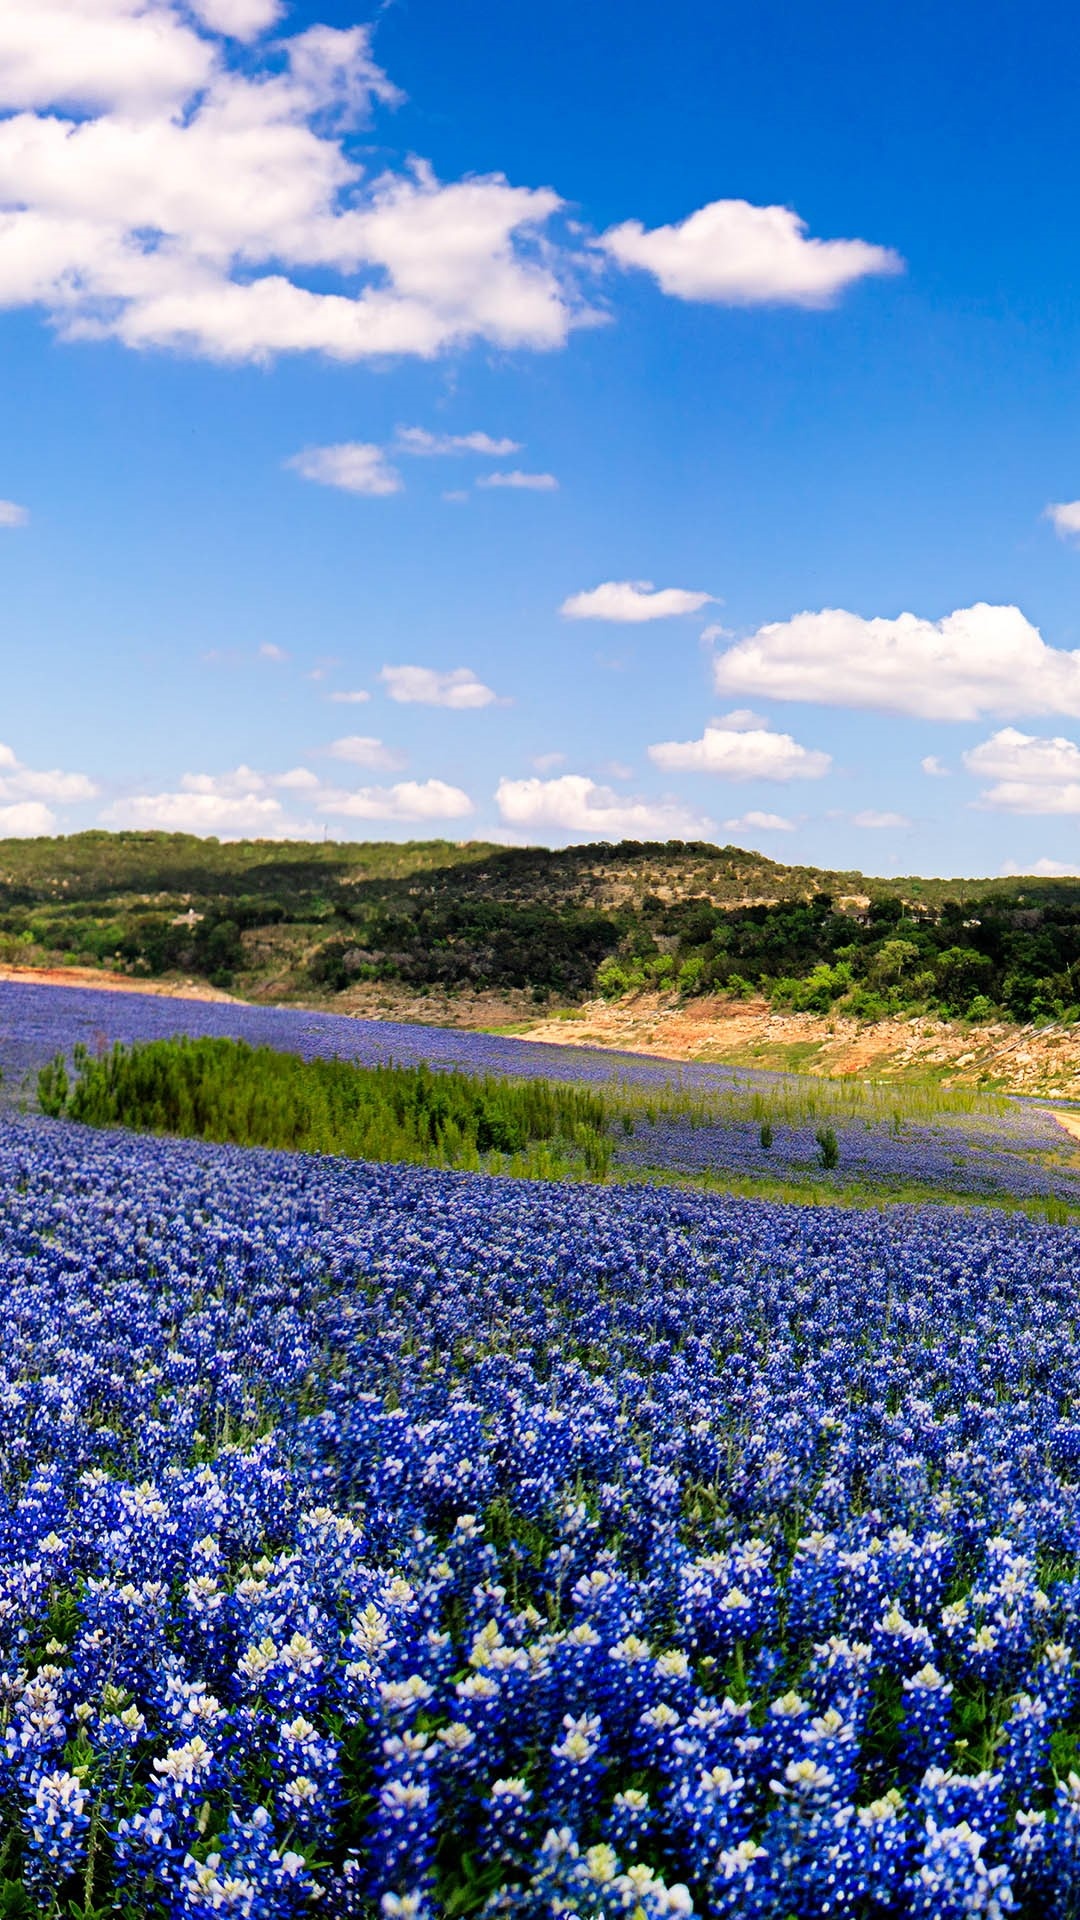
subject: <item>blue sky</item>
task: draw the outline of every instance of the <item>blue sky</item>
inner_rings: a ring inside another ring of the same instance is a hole
[[[1059,7],[802,4],[551,4],[536,14],[479,0],[397,0],[372,13],[341,0],[0,0],[0,583],[4,658],[0,834],[108,824],[344,837],[707,838],[759,847],[777,857],[888,873],[1080,870],[1080,324],[1074,296],[1075,91],[1080,23]]]

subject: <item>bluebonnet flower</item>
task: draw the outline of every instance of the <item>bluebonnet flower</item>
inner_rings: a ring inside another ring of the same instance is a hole
[[[1080,1364],[1071,1330],[1080,1248],[1075,1232],[987,1214],[797,1210],[670,1189],[573,1189],[101,1134],[17,1116],[0,1124],[0,1791],[15,1861],[37,1845],[25,1823],[42,1779],[70,1774],[101,1831],[94,1894],[157,1920],[185,1910],[318,1911],[426,1918],[459,1894],[458,1853],[501,1861],[503,1911],[539,1920],[549,1893],[600,1915],[685,1912],[684,1885],[703,1912],[755,1916],[985,1911],[1023,1900],[1034,1918],[1066,1912],[1080,1885],[1080,1785],[1055,1785],[1046,1751],[1067,1754],[1078,1694],[1070,1643],[1080,1622],[1075,1481],[1080,1461]],[[992,1752],[997,1774],[951,1771]]]
[[[988,1866],[982,1856],[986,1840],[966,1822],[940,1829],[931,1817],[928,1821],[920,1859],[911,1880],[909,1909],[914,1916],[925,1916],[925,1920],[966,1920],[966,1915],[985,1915],[987,1920],[1000,1920],[1016,1906],[1007,1865]]]
[[[604,1823],[604,1839],[623,1857],[634,1861],[649,1847],[657,1824],[655,1812],[647,1792],[637,1788],[628,1788],[616,1794]]]
[[[950,1748],[953,1687],[929,1661],[916,1673],[903,1680],[904,1709],[902,1727],[905,1767],[910,1774],[919,1777],[931,1766],[943,1766]]]
[[[562,1735],[551,1747],[552,1763],[548,1774],[547,1803],[565,1825],[582,1826],[598,1800],[602,1776],[604,1741],[599,1715],[584,1715],[575,1719],[568,1714],[563,1717]]]
[[[1021,1692],[1014,1701],[1003,1729],[1003,1742],[998,1756],[1005,1790],[1024,1806],[1032,1804],[1039,1795],[1049,1760],[1051,1725],[1045,1701]]]
[[[40,1886],[47,1879],[55,1886],[74,1871],[85,1856],[90,1817],[87,1811],[88,1794],[83,1781],[74,1773],[58,1770],[39,1775],[34,1783],[32,1799],[23,1819],[31,1876]]]

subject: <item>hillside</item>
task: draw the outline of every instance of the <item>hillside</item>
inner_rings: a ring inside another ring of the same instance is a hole
[[[294,1001],[468,1024],[494,1024],[585,1003],[657,992],[687,1002],[707,996],[738,1003],[762,996],[773,1012],[872,1021],[912,1014],[1007,1022],[1072,1021],[1080,996],[1080,881],[883,878],[784,865],[739,848],[690,843],[597,845],[551,850],[472,843],[224,843],[182,835],[92,832],[61,839],[0,841],[0,965],[37,968],[88,967],[133,981],[194,982],[254,1000]]]

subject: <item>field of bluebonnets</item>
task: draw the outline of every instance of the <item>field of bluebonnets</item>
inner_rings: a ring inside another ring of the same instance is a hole
[[[1080,1914],[1080,1239],[1075,1231],[990,1207],[796,1207],[654,1184],[542,1183],[99,1131],[18,1111],[17,1098],[0,1131],[0,1914],[430,1916],[920,1916]],[[9,1088],[61,1049],[271,1021],[280,1046],[332,1055],[345,1044],[312,1016],[12,987],[0,991],[0,1055]],[[957,1108],[932,1123],[964,1140],[997,1138],[1003,1161],[1038,1166],[1040,1116]],[[411,1029],[381,1038],[398,1061],[405,1044],[505,1072],[509,1043]],[[650,1093],[661,1129],[667,1067],[576,1056],[562,1077],[614,1074]],[[836,1119],[841,1172],[855,1136],[888,1138],[888,1115],[870,1103]],[[344,1022],[367,1059],[380,1036]],[[784,1087],[756,1092],[783,1114]]]
[[[176,1035],[227,1037],[312,1058],[418,1065],[482,1074],[588,1083],[604,1088],[631,1126],[614,1125],[613,1174],[770,1182],[775,1191],[855,1189],[912,1197],[956,1194],[1080,1206],[1080,1169],[1076,1148],[1047,1110],[1036,1104],[930,1087],[878,1087],[709,1065],[683,1064],[633,1054],[535,1044],[522,1039],[443,1028],[356,1019],[304,1010],[0,982],[0,1095],[10,1102],[33,1088],[38,1070],[60,1052],[70,1057],[79,1044],[99,1054],[116,1043],[143,1044]],[[840,1148],[835,1167],[823,1166],[818,1134],[831,1127]]]

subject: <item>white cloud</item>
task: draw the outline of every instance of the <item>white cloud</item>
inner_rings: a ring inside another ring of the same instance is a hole
[[[361,704],[369,702],[372,695],[366,690],[334,690],[328,696],[331,702],[339,704]]]
[[[713,720],[710,725],[716,728],[738,731],[744,731],[767,728],[768,723],[765,717],[748,708],[739,708],[725,714]]]
[[[771,623],[714,657],[714,684],[721,691],[904,713],[930,719],[965,721],[987,715],[1054,713],[1080,714],[1080,653],[1050,648],[1017,607],[978,603],[935,622],[906,612],[895,618],[869,618],[838,609],[801,613],[786,622]]]
[[[475,482],[479,489],[510,489],[548,492],[558,490],[559,482],[553,474],[542,472],[533,473],[514,470],[505,472],[495,472],[481,477]]]
[[[280,774],[267,774],[242,764],[218,774],[184,773],[176,789],[126,796],[115,801],[102,811],[102,824],[112,827],[181,832],[223,837],[296,838],[312,832],[311,825],[290,818],[277,792],[311,793],[319,789],[319,779],[306,768],[297,767]]]
[[[445,502],[456,504],[468,504],[470,497],[468,491],[464,489],[451,489],[442,492],[441,497]]]
[[[985,808],[1024,814],[1080,814],[1080,747],[1065,737],[1041,738],[1027,735],[1014,728],[1004,728],[962,756],[967,772],[994,783],[980,795],[979,805]]]
[[[900,813],[867,809],[852,815],[852,823],[861,829],[886,830],[904,828],[911,825],[911,821]]]
[[[429,779],[423,782],[409,781],[397,783],[389,787],[367,787],[351,791],[331,792],[321,796],[318,804],[320,813],[328,816],[375,820],[416,821],[462,819],[474,811],[472,800],[461,789],[437,779]]]
[[[867,275],[899,272],[903,263],[892,250],[858,240],[823,241],[807,237],[806,224],[791,209],[779,206],[756,206],[742,200],[720,200],[702,207],[681,222],[647,230],[635,219],[608,230],[598,243],[620,266],[641,268],[653,274],[664,292],[684,300],[739,306],[778,303],[814,308],[829,306],[845,287]]]
[[[0,806],[0,837],[29,838],[51,834],[56,828],[57,818],[50,808],[39,802],[25,801]]]
[[[111,827],[211,835],[228,838],[245,837],[270,838],[301,837],[303,829],[289,824],[280,803],[275,797],[251,793],[231,796],[182,790],[136,795],[114,803],[103,811],[102,822]]]
[[[171,107],[206,83],[214,63],[213,48],[182,22],[177,9],[158,0],[32,0],[0,0],[0,104],[9,108],[32,108],[62,104],[90,108],[114,107],[127,111]]]
[[[400,770],[407,762],[407,756],[399,751],[389,748],[377,737],[353,735],[335,740],[327,750],[331,757],[365,768],[378,771]]]
[[[562,346],[572,326],[590,318],[564,282],[569,264],[547,233],[562,203],[552,190],[516,187],[499,175],[442,184],[420,160],[402,172],[365,175],[342,137],[376,103],[391,104],[399,97],[371,55],[370,28],[314,26],[231,62],[230,44],[208,30],[251,38],[274,17],[271,0],[198,0],[202,30],[166,0],[0,0],[0,110],[13,110],[0,123],[0,307],[41,306],[67,337],[114,337],[134,348],[165,346],[226,360],[258,360],[285,351],[315,351],[344,360],[407,354],[428,358],[479,339],[503,348]]]
[[[567,757],[565,753],[558,751],[554,751],[534,756],[532,763],[533,767],[540,773],[547,773],[564,764]]]
[[[936,778],[950,777],[950,769],[942,763],[938,757],[933,755],[923,757],[920,763],[921,769],[926,775]]]
[[[495,797],[503,822],[513,828],[545,828],[590,835],[598,839],[643,838],[649,839],[698,838],[712,830],[712,822],[670,799],[654,801],[627,799],[585,776],[568,774],[549,780],[534,778],[500,780]]]
[[[795,823],[785,817],[772,813],[755,810],[749,810],[742,816],[724,822],[725,831],[751,830],[756,831],[793,831]]]
[[[692,771],[708,773],[732,780],[764,779],[781,781],[822,778],[831,768],[831,755],[799,745],[792,736],[759,728],[733,728],[710,723],[700,740],[658,743],[649,747],[649,756],[656,765],[668,771]]]
[[[650,581],[608,581],[590,590],[571,595],[561,604],[560,611],[564,617],[574,619],[594,619],[633,624],[695,612],[713,599],[710,594],[677,588],[655,589]]]
[[[278,794],[301,793],[315,820],[334,818],[397,821],[463,818],[473,810],[470,798],[459,789],[436,779],[350,789],[325,785],[308,769],[299,767],[280,774],[269,774],[243,765],[219,774],[185,773],[175,790],[129,796],[113,803],[101,815],[104,825],[212,834],[227,838],[251,836],[274,839],[312,837],[317,830],[310,816],[305,822],[290,817]]]
[[[1052,503],[1045,510],[1045,515],[1051,522],[1060,538],[1068,540],[1080,536],[1080,500],[1070,502]]]
[[[284,9],[282,0],[188,0],[193,12],[212,31],[244,41],[251,40],[265,31],[280,18]]]
[[[36,770],[23,765],[9,746],[3,744],[0,748],[0,801],[12,803],[32,802],[75,803],[94,798],[99,790],[86,774],[58,770]]]
[[[398,427],[395,436],[395,447],[401,453],[424,457],[446,456],[461,453],[469,453],[491,457],[501,457],[521,451],[521,444],[509,438],[495,438],[484,432],[472,432],[458,435],[433,433],[420,427]]]
[[[15,502],[7,500],[0,500],[0,528],[19,528],[28,524],[30,518],[29,509]]]
[[[352,493],[377,497],[390,495],[403,490],[400,475],[387,461],[381,447],[371,444],[351,442],[318,447],[312,446],[289,458],[284,464],[308,480]]]
[[[289,656],[286,650],[273,642],[264,642],[258,647],[259,657],[278,664],[288,661]]]
[[[458,710],[480,709],[496,703],[499,698],[494,691],[481,682],[472,670],[464,668],[443,672],[421,666],[403,665],[383,667],[378,676],[392,700],[399,703],[429,705]]]
[[[1002,877],[1072,877],[1080,875],[1080,866],[1043,857],[1029,864],[1021,865],[1010,861],[1004,862],[999,871]]]

